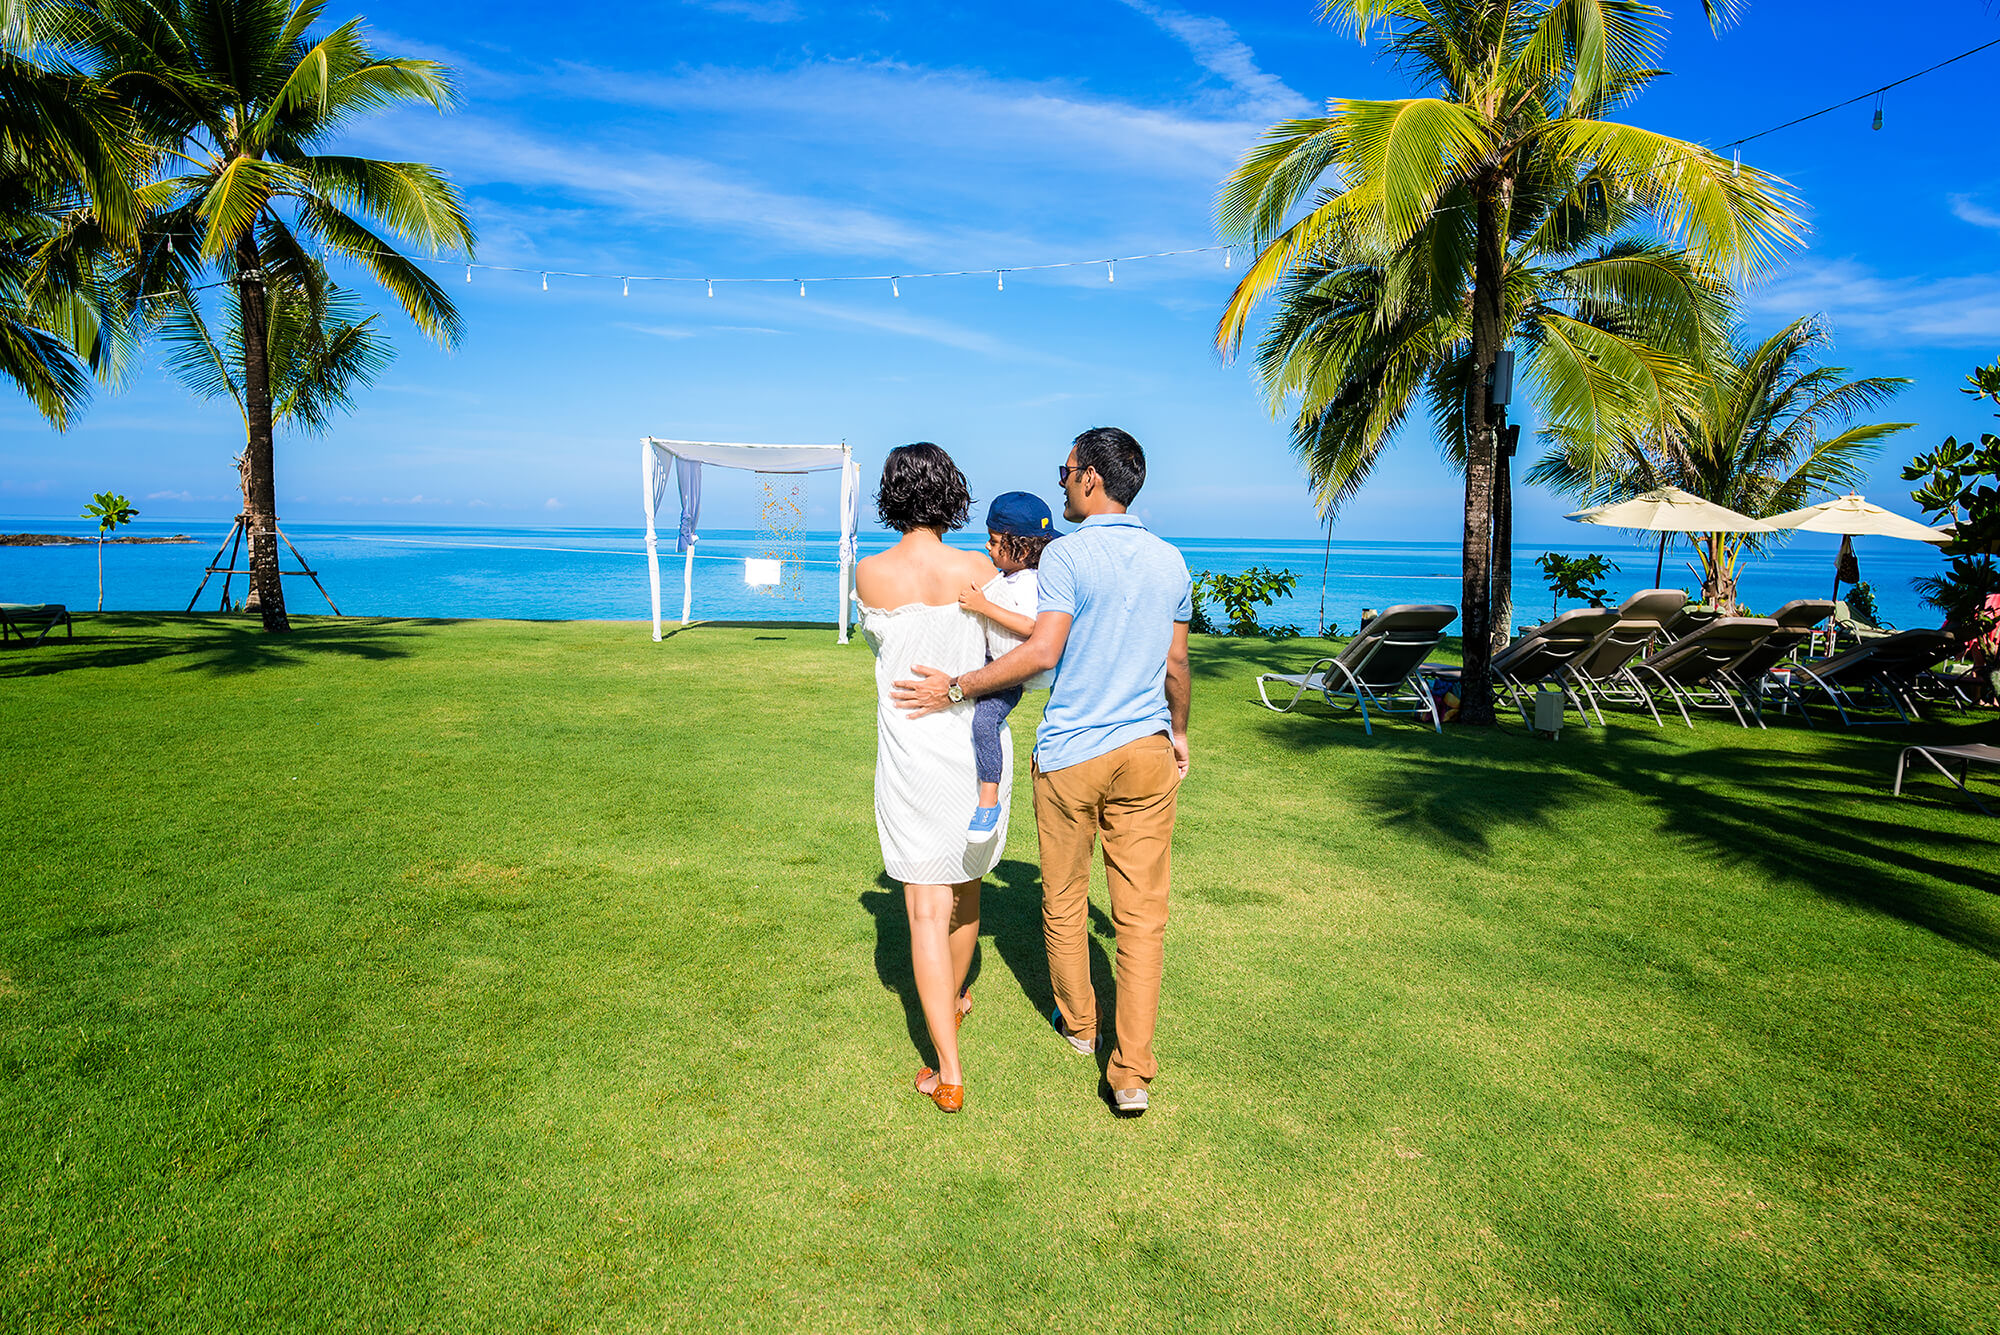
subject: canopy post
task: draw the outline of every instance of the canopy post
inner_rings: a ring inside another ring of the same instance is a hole
[[[656,643],[662,639],[661,593],[655,515],[657,496],[655,477],[655,452],[650,438],[642,438],[642,490],[645,502],[646,531],[645,538],[649,574],[653,628],[652,637]]]
[[[857,501],[858,481],[850,447],[842,441],[841,485],[839,515],[840,523],[838,597],[838,644],[849,644],[849,628],[855,546],[854,511]]]
[[[683,604],[681,614],[681,624],[684,628],[691,620],[691,594],[694,553],[694,544],[698,539],[690,535],[689,544],[684,563],[683,576]]]

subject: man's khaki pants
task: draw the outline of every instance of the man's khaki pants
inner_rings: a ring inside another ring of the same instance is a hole
[[[1101,835],[1116,944],[1116,1044],[1106,1072],[1112,1090],[1145,1088],[1157,1073],[1153,1044],[1161,986],[1164,932],[1168,916],[1171,849],[1179,774],[1169,738],[1163,733],[1138,739],[1104,755],[1050,773],[1034,769],[1034,796],[1044,890],[1044,929],[1053,991],[1070,1033],[1086,1037],[1097,1033],[1098,1019],[1089,961],[1088,893],[1093,847]]]

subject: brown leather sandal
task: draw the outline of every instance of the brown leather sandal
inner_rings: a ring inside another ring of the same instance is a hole
[[[922,1067],[916,1076],[914,1086],[918,1092],[931,1099],[940,1110],[949,1113],[956,1113],[962,1109],[965,1097],[964,1085],[945,1084],[940,1079],[929,1092],[922,1088],[926,1079],[938,1079],[938,1073],[930,1067]]]
[[[972,1012],[972,1000],[969,991],[960,995],[959,1000],[964,1003],[963,1008],[955,1008],[955,1028],[961,1028],[966,1019]]]

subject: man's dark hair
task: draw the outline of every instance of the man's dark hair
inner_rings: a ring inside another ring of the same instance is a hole
[[[1053,536],[1038,534],[996,534],[990,534],[1009,555],[1028,569],[1038,569],[1040,557],[1045,548],[1054,540]]]
[[[1124,430],[1112,427],[1097,427],[1085,431],[1075,438],[1074,444],[1078,469],[1089,468],[1096,471],[1110,499],[1122,506],[1129,506],[1145,482],[1146,468],[1144,453],[1138,442]]]
[[[876,499],[878,517],[885,526],[902,534],[925,527],[942,532],[961,528],[969,518],[971,499],[966,479],[947,453],[933,442],[918,442],[893,449],[886,458]]]

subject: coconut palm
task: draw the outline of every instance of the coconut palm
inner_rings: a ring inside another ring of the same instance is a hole
[[[1636,0],[1325,0],[1324,15],[1364,39],[1383,33],[1387,50],[1432,95],[1394,101],[1332,100],[1325,115],[1277,123],[1226,182],[1217,209],[1222,230],[1258,252],[1224,308],[1217,347],[1233,356],[1263,298],[1279,298],[1258,362],[1274,410],[1287,414],[1324,515],[1360,486],[1420,391],[1465,480],[1462,594],[1467,722],[1491,722],[1492,547],[1499,417],[1487,390],[1495,355],[1511,339],[1521,344],[1527,389],[1546,422],[1614,432],[1636,418],[1667,419],[1698,392],[1700,355],[1727,311],[1726,279],[1758,271],[1798,237],[1794,202],[1779,180],[1684,141],[1605,119],[1647,86],[1666,14]]]
[[[325,312],[325,285],[316,257],[338,257],[364,270],[395,297],[423,333],[448,347],[459,337],[459,314],[440,286],[394,243],[470,253],[474,236],[456,189],[432,167],[323,152],[352,119],[386,107],[419,102],[444,110],[453,99],[448,72],[435,62],[380,55],[370,46],[357,19],[316,37],[322,4],[311,0],[43,0],[93,76],[113,89],[155,151],[156,175],[139,192],[147,216],[134,281],[142,292],[184,293],[212,275],[231,285],[241,306],[240,387],[246,425],[245,469],[249,479],[252,582],[267,631],[288,630],[278,570],[272,435],[273,411],[269,290],[281,281],[297,291],[313,319]]]
[[[315,286],[323,298],[316,311],[308,291],[288,275],[274,274],[267,284],[265,349],[271,387],[273,431],[288,424],[316,435],[325,433],[338,413],[352,406],[355,390],[372,384],[394,359],[395,349],[379,326],[380,315],[363,313],[355,296],[320,276]],[[150,322],[166,346],[165,368],[201,399],[230,397],[248,427],[248,411],[241,381],[244,351],[241,301],[224,290],[219,332],[195,293],[176,294],[176,300],[153,308]],[[250,512],[252,492],[247,452],[237,459],[245,513]]]
[[[66,427],[90,396],[91,378],[114,379],[132,346],[116,279],[116,252],[133,240],[137,211],[131,179],[129,120],[99,86],[67,64],[60,49],[46,45],[40,7],[29,0],[0,0],[0,375],[13,382],[45,418],[58,428]]]
[[[1898,376],[1846,379],[1847,369],[1816,365],[1816,355],[1830,340],[1823,320],[1813,315],[1796,320],[1760,343],[1745,342],[1741,330],[1719,348],[1702,391],[1664,427],[1614,437],[1554,427],[1544,434],[1552,446],[1528,476],[1591,505],[1621,500],[1670,484],[1755,519],[1804,507],[1820,496],[1852,488],[1864,475],[1863,463],[1883,440],[1913,424],[1896,422],[1838,426],[1888,403],[1909,381]],[[1737,568],[1744,554],[1790,537],[1789,532],[1701,535],[1693,538],[1704,587],[1704,601],[1729,612],[1736,606]]]

